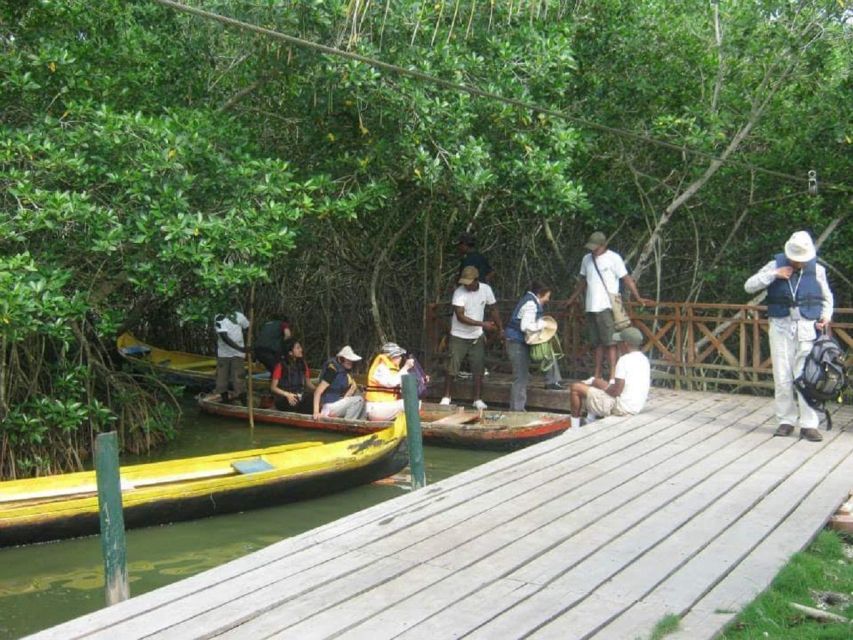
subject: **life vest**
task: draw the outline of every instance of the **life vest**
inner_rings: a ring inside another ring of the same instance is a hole
[[[798,307],[802,317],[811,320],[819,320],[823,304],[823,294],[816,277],[816,267],[817,259],[815,258],[805,264],[802,270],[794,272],[789,280],[777,278],[767,287],[767,312],[769,317],[781,318],[789,316],[792,307]],[[780,252],[775,258],[777,268],[786,266],[790,266],[790,262],[784,254]],[[796,300],[792,295],[792,290],[796,290]]]
[[[352,383],[349,373],[345,367],[335,358],[331,358],[323,365],[323,371],[329,368],[335,369],[335,376],[333,380],[322,394],[321,399],[322,404],[329,404],[335,402],[343,397]]]
[[[279,378],[279,388],[292,393],[303,393],[306,381],[310,376],[310,372],[306,364],[303,359],[288,362],[282,358],[273,373],[274,378],[278,372]]]
[[[397,400],[401,397],[401,391],[400,387],[384,387],[376,378],[376,372],[379,366],[383,364],[393,373],[398,373],[400,369],[387,354],[379,353],[371,364],[368,375],[365,397],[365,402],[389,402]]]
[[[544,314],[543,308],[537,296],[533,293],[528,291],[519,301],[514,309],[510,320],[505,327],[505,336],[507,340],[515,342],[524,343],[525,339],[524,333],[521,329],[521,323],[520,312],[522,307],[528,302],[532,300],[536,306],[536,319],[539,320]]]

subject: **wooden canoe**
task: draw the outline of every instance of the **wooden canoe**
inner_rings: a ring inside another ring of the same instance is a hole
[[[118,351],[135,370],[142,371],[153,374],[168,382],[185,386],[194,390],[210,390],[215,386],[216,358],[192,353],[162,349],[146,343],[138,339],[130,333],[122,333],[116,341]],[[261,363],[255,363],[253,367],[256,378],[266,379],[264,383],[268,385],[269,374]]]
[[[460,407],[423,403],[421,408],[422,432],[424,441],[428,443],[478,449],[509,450],[526,446],[560,434],[570,427],[570,415],[539,412],[517,412],[489,409],[481,413],[471,410],[464,410]],[[268,409],[254,408],[254,421],[307,429],[359,434],[372,433],[388,426],[388,422],[377,422],[331,418],[314,419],[311,415]],[[200,399],[199,408],[206,413],[248,421],[248,407]]]
[[[337,491],[391,476],[406,466],[405,418],[401,417],[390,426],[376,433],[332,443],[308,442],[162,462],[121,467],[122,501],[126,528],[134,528],[270,506]],[[0,547],[47,541],[93,534],[99,531],[99,512],[95,471],[0,482]]]

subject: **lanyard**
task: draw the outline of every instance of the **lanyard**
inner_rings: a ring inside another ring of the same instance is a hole
[[[796,285],[796,287],[792,287],[790,279],[787,280],[787,284],[792,296],[792,302],[796,303],[796,295],[799,287],[802,280],[802,271],[798,271],[798,279]]]

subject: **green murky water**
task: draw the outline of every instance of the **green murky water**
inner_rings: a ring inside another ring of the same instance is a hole
[[[305,502],[176,524],[127,531],[127,550],[131,595],[138,595],[250,553],[279,540],[302,532],[404,493],[406,489],[398,486],[373,484]],[[103,571],[99,537],[93,537],[0,550],[0,638],[18,638],[101,608],[104,604]],[[189,405],[184,418],[185,426],[178,440],[156,455],[139,461],[170,459],[308,440],[334,441],[343,436],[260,425],[252,432],[245,424],[199,414]],[[425,453],[428,484],[498,457],[498,453],[427,447]]]

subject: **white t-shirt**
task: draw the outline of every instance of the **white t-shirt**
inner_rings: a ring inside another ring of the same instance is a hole
[[[451,303],[453,307],[463,307],[465,316],[476,321],[483,321],[486,306],[495,304],[496,300],[492,288],[487,284],[480,281],[478,291],[470,291],[463,286],[459,286],[454,292]],[[456,316],[454,309],[451,326],[451,335],[461,338],[474,340],[483,334],[483,327],[461,323]]]
[[[214,322],[214,328],[217,335],[217,356],[222,358],[231,357],[245,357],[244,353],[234,349],[225,343],[219,335],[220,332],[224,332],[234,343],[240,346],[244,346],[243,330],[250,328],[249,320],[240,312],[234,312],[233,314],[225,315],[217,315]]]
[[[587,253],[581,261],[580,276],[586,279],[585,311],[590,312],[599,312],[612,307],[608,293],[619,293],[619,282],[628,272],[623,260],[619,254],[607,249],[603,254],[595,259],[602,277],[599,276],[592,262],[593,258],[592,253]],[[606,290],[603,285],[602,278],[607,285]]]
[[[641,411],[647,399],[650,387],[650,364],[648,358],[641,351],[634,351],[621,356],[617,362],[614,374],[614,378],[625,380],[622,393],[617,399],[617,405],[622,412],[635,415]]]

